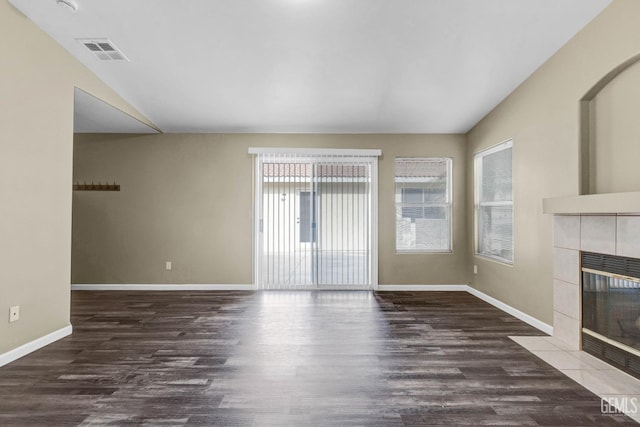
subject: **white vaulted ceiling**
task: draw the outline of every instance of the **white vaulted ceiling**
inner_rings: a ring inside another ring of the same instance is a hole
[[[74,0],[79,7],[76,14],[57,5],[55,0],[10,0],[20,10],[165,132],[457,133],[465,132],[481,119],[608,4],[609,0],[173,0]],[[117,46],[130,61],[100,61],[75,39],[107,38]]]

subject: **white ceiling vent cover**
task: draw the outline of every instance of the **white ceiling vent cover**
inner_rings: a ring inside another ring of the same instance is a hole
[[[92,38],[90,39],[75,39],[79,42],[99,59],[103,61],[130,61],[110,40],[103,38]]]

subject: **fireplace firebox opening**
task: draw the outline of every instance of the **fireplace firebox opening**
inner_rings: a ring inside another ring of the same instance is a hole
[[[582,278],[582,350],[640,379],[640,259],[586,252],[582,252],[581,258]]]

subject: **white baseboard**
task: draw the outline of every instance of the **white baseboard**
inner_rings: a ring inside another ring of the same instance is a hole
[[[72,325],[67,326],[43,336],[0,355],[0,367],[5,365],[39,349],[71,334],[72,332]]]
[[[553,327],[519,310],[480,291],[465,284],[454,284],[446,285],[440,284],[428,285],[424,284],[414,285],[402,284],[398,285],[384,284],[377,287],[376,291],[465,291],[473,295],[549,335],[553,335]],[[110,291],[201,291],[256,290],[255,286],[251,284],[72,284],[70,289],[75,290]]]
[[[421,284],[413,285],[407,284],[395,285],[385,284],[383,285],[378,285],[376,291],[467,291],[468,286],[463,284],[445,285],[438,284],[430,285]]]
[[[513,307],[490,296],[470,286],[467,286],[467,291],[471,294],[477,297],[499,309],[519,319],[545,333],[552,336],[553,334],[553,326],[545,323]]]
[[[501,310],[511,315],[545,333],[552,336],[553,334],[553,327],[511,306],[488,295],[468,285],[386,285],[379,285],[377,291],[465,291],[475,296]]]
[[[252,284],[72,284],[70,289],[75,290],[106,291],[210,291],[249,290],[256,290]]]

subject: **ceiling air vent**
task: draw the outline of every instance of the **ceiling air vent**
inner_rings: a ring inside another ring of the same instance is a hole
[[[76,40],[85,46],[85,47],[99,59],[103,61],[130,61],[109,39],[78,39]]]

